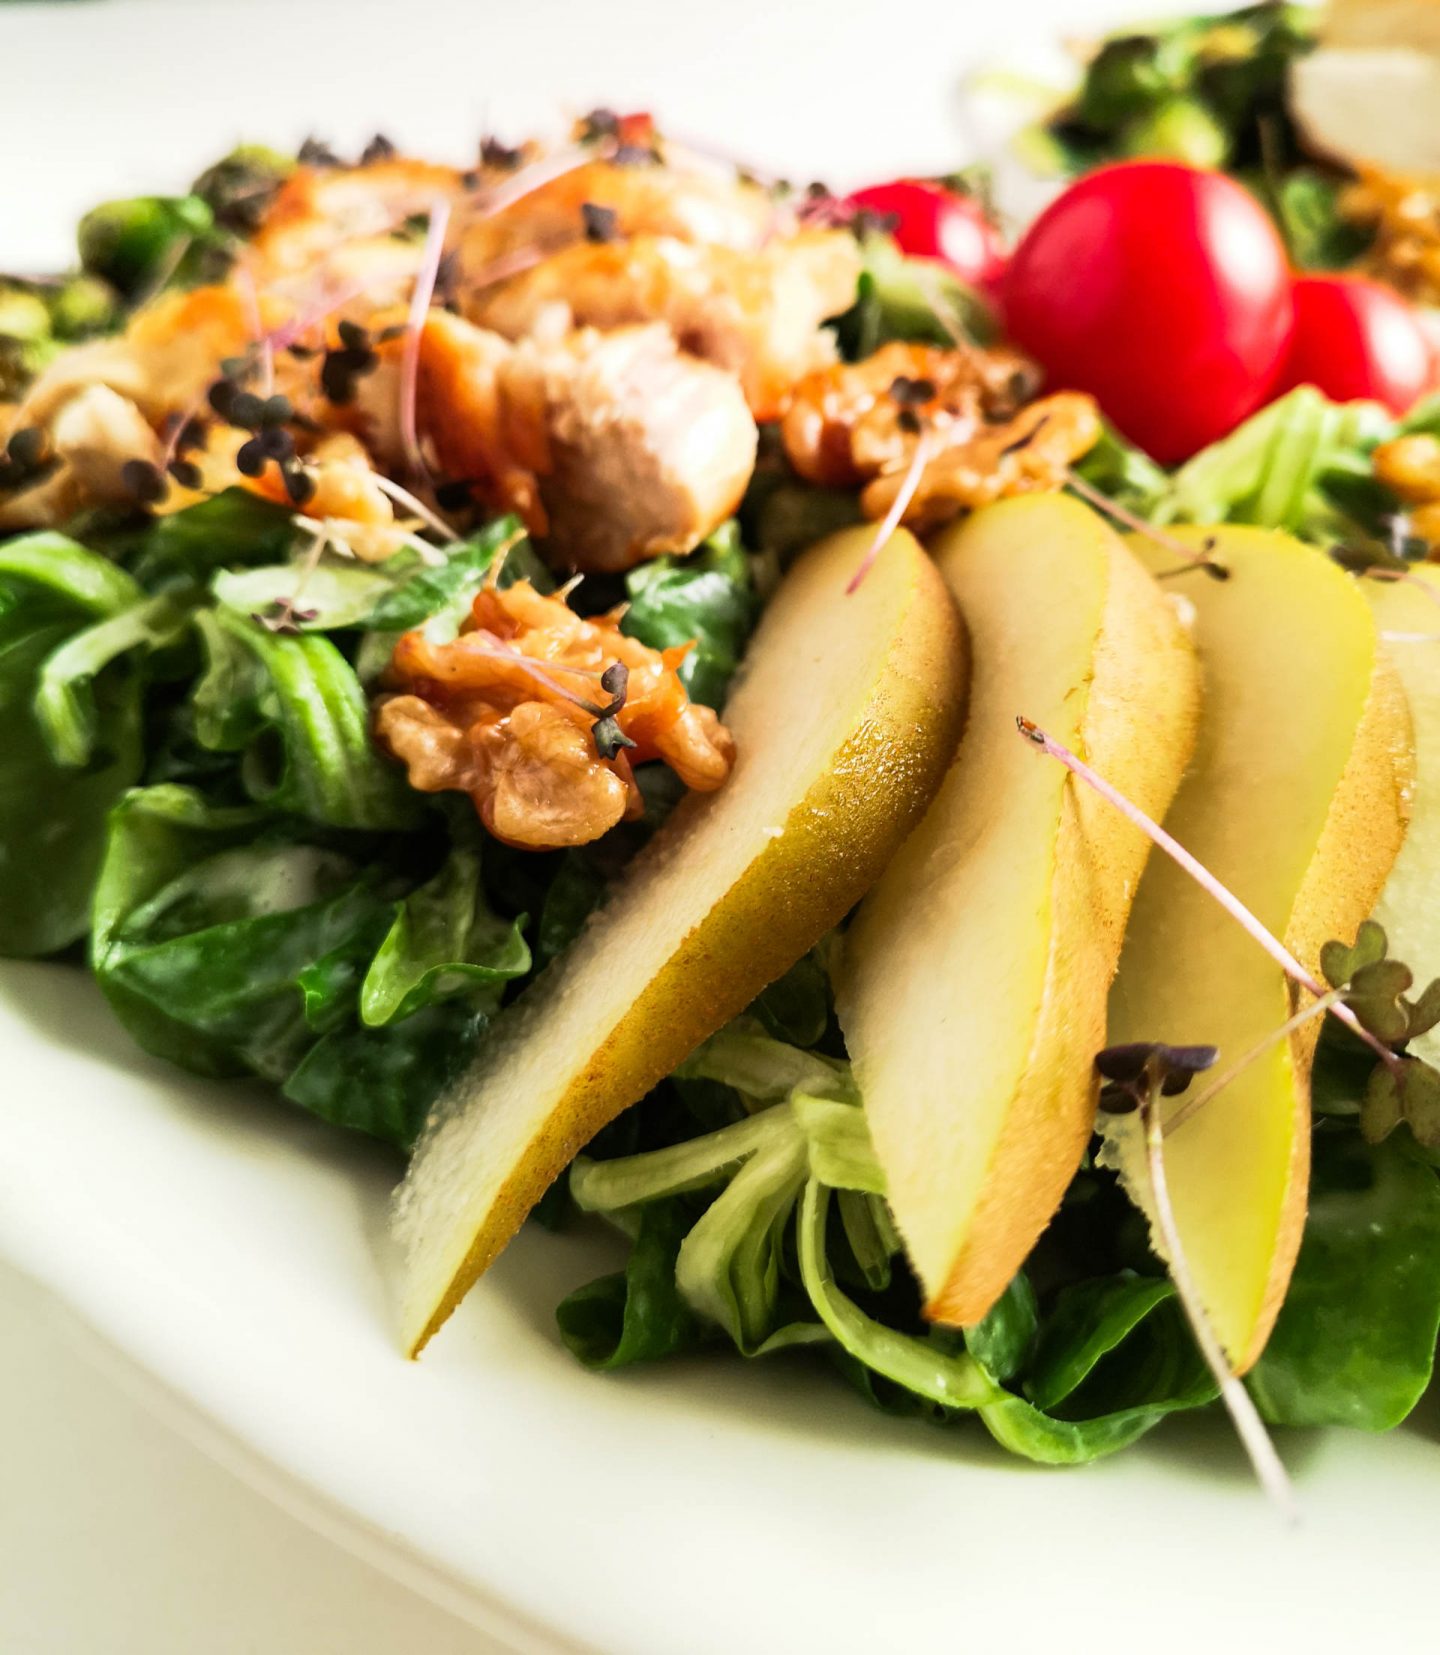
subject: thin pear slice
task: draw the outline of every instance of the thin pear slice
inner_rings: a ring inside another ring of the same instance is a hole
[[[1362,581],[1381,632],[1383,644],[1404,686],[1412,719],[1415,749],[1415,779],[1408,832],[1373,916],[1385,927],[1393,956],[1409,964],[1417,979],[1417,991],[1440,974],[1440,565],[1414,565],[1403,582]],[[1440,1062],[1440,1028],[1413,1040],[1409,1050],[1433,1063]]]
[[[1352,938],[1382,889],[1403,839],[1410,756],[1410,720],[1360,585],[1322,553],[1269,530],[1233,527],[1182,533],[1196,546],[1213,538],[1213,556],[1230,574],[1223,582],[1198,573],[1179,582],[1194,605],[1204,696],[1195,760],[1165,820],[1166,828],[1314,972],[1325,940]],[[1262,1351],[1292,1272],[1305,1215],[1309,1165],[1310,1075],[1319,1019],[1268,1049],[1164,1140],[1164,1164],[1180,1242],[1219,1341],[1240,1373],[1250,1367]],[[1155,856],[1142,879],[1111,1001],[1110,1040],[1213,1044],[1221,1049],[1215,1081],[1283,1025],[1301,1003],[1274,962],[1224,910],[1167,857]],[[1136,555],[1155,568],[1174,568],[1175,553],[1136,540]]]
[[[1194,656],[1173,608],[1108,527],[1084,505],[1062,496],[1033,496],[987,508],[940,540],[936,559],[966,618],[974,660],[971,711],[959,752],[932,807],[865,903],[847,936],[838,1006],[893,1210],[934,1319],[965,1326],[981,1318],[1003,1291],[1058,1205],[1091,1134],[1095,1104],[1094,1057],[1104,1044],[1107,992],[1119,954],[1127,910],[1148,849],[1144,835],[1019,738],[1015,717],[1025,715],[1083,753],[1149,811],[1164,812],[1188,760],[1197,716]]]
[[[728,784],[716,794],[689,797],[643,853],[575,944],[498,1023],[477,1063],[448,1090],[429,1124],[396,1202],[395,1229],[405,1254],[403,1317],[407,1347],[417,1352],[512,1236],[541,1194],[596,1131],[639,1098],[836,924],[876,878],[938,786],[963,722],[967,672],[963,627],[938,572],[909,533],[895,534],[853,596],[845,591],[874,534],[863,527],[826,540],[796,562],[766,612],[725,716],[740,755]]]

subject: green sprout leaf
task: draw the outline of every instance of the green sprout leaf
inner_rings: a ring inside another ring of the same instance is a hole
[[[1376,1064],[1361,1104],[1360,1125],[1366,1141],[1372,1144],[1380,1143],[1403,1122],[1408,1125],[1417,1142],[1429,1149],[1440,1149],[1440,1073],[1419,1058],[1406,1057],[1395,1066]]]

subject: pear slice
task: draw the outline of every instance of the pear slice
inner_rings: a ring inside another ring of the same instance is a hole
[[[1386,929],[1393,956],[1412,967],[1419,990],[1440,974],[1440,565],[1414,565],[1404,582],[1362,581],[1385,646],[1405,689],[1413,725],[1416,771],[1407,836],[1373,915]],[[1440,1028],[1414,1039],[1409,1049],[1432,1063],[1440,1062]]]
[[[935,802],[861,909],[847,936],[837,1002],[897,1225],[925,1292],[927,1316],[961,1326],[979,1320],[999,1297],[1054,1212],[1082,1157],[1095,1117],[1094,1057],[1104,1044],[1107,992],[1119,954],[1128,907],[1149,846],[1139,831],[1019,738],[1015,717],[1025,715],[1080,752],[1151,812],[1164,812],[1188,760],[1198,710],[1193,654],[1172,606],[1108,527],[1086,507],[1066,497],[1036,495],[986,508],[937,543],[937,561],[966,618],[973,655],[972,711],[959,751]]]
[[[685,799],[573,946],[499,1021],[476,1064],[451,1086],[433,1115],[397,1198],[394,1227],[404,1251],[403,1318],[407,1347],[417,1353],[511,1237],[542,1193],[595,1132],[638,1099],[837,923],[873,882],[936,790],[960,733],[968,678],[963,628],[936,568],[908,532],[895,534],[853,596],[845,591],[875,532],[864,527],[835,536],[806,553],[788,574],[763,617],[725,717],[739,749],[735,771],[719,792]]]
[[[1229,580],[1185,577],[1184,590],[1194,605],[1204,696],[1195,760],[1165,820],[1166,828],[1315,973],[1324,941],[1351,938],[1378,898],[1403,840],[1411,750],[1408,711],[1359,584],[1319,551],[1270,530],[1231,527],[1203,531]],[[1310,1072],[1320,1023],[1316,1018],[1268,1050],[1164,1140],[1164,1160],[1179,1240],[1216,1334],[1237,1371],[1246,1372],[1262,1351],[1294,1267],[1306,1208],[1310,1129]],[[1111,1001],[1110,1040],[1214,1044],[1221,1051],[1212,1084],[1278,1029],[1302,1003],[1279,968],[1249,935],[1172,861],[1156,855],[1142,879]],[[1134,550],[1151,567],[1174,568],[1175,553],[1136,540]],[[1181,530],[1198,548],[1203,533]]]

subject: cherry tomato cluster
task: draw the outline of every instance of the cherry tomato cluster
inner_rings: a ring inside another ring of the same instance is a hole
[[[1009,257],[979,202],[934,183],[906,180],[858,191],[850,202],[892,219],[897,242],[908,255],[935,258],[1000,304],[1010,336],[1041,363],[1053,387],[1088,390],[1120,431],[1162,463],[1176,464],[1229,431],[1273,398],[1300,384],[1312,384],[1334,400],[1373,398],[1401,414],[1436,383],[1440,362],[1433,339],[1414,309],[1390,287],[1353,275],[1294,275],[1273,222],[1258,202],[1231,177],[1167,162],[1137,160],[1102,168],[1073,184],[1034,221]]]

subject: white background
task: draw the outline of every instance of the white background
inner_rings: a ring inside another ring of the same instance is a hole
[[[54,1301],[0,1265],[0,1327],[4,1328],[0,1383],[0,1643],[7,1655],[383,1655],[404,1649],[422,1655],[488,1655],[497,1645],[302,1524],[191,1444],[134,1394],[125,1374]]]

